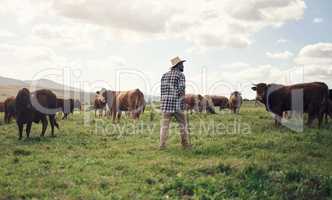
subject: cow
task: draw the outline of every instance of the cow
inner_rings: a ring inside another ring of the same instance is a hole
[[[240,108],[243,102],[241,93],[237,91],[236,91],[232,93],[229,99],[229,107],[234,114],[239,114],[240,110]]]
[[[5,111],[3,112],[5,112],[4,119],[5,123],[9,124],[11,120],[11,118],[15,117],[16,113],[15,102],[15,97],[10,97],[6,99],[4,103],[4,107]]]
[[[106,101],[108,106],[110,109],[110,113],[114,123],[117,119],[119,121],[121,117],[121,113],[124,111],[125,112],[129,112],[131,116],[134,120],[138,120],[142,112],[144,112],[145,104],[144,94],[138,89],[134,89],[136,90],[124,91],[111,91],[109,90],[103,91],[102,95]]]
[[[219,110],[227,109],[229,106],[229,101],[227,97],[214,95],[205,95],[203,101],[202,106],[203,104],[203,110],[207,110],[206,111],[211,113],[215,113],[214,107],[219,107]]]
[[[229,102],[227,97],[214,95],[206,95],[203,97],[205,97],[209,104],[210,105],[215,107],[219,107],[219,110],[221,110],[225,109],[229,107]]]
[[[307,125],[311,127],[313,120],[317,118],[319,122],[318,125],[320,128],[323,118],[324,114],[326,111],[328,96],[328,88],[326,84],[321,82],[313,82],[311,83],[305,83],[286,86],[276,84],[272,84],[260,83],[251,88],[253,89],[251,90],[256,91],[256,99],[263,103],[268,111],[273,113],[275,116],[275,122],[276,126],[280,126],[280,122],[283,112],[288,111],[293,111],[300,114],[302,110],[309,115]],[[296,102],[297,98],[304,105],[297,104],[293,106],[292,102]]]
[[[190,112],[191,114],[193,111],[193,110],[197,112],[202,112],[202,108],[201,104],[203,99],[203,96],[199,94],[197,95],[192,94],[189,94],[185,95],[183,100],[184,102],[185,110]]]
[[[51,125],[51,134],[54,138],[54,125],[59,129],[59,125],[57,124],[55,116],[56,112],[56,95],[52,91],[43,89],[44,90],[38,90],[32,93],[28,89],[24,88],[18,92],[16,99],[15,105],[16,109],[16,120],[19,131],[19,140],[23,139],[22,138],[22,134],[25,123],[26,125],[26,137],[29,138],[30,133],[33,122],[36,123],[42,122],[42,128],[41,137],[44,137],[48,125],[47,116],[49,117],[49,121]]]
[[[98,116],[100,117],[104,116],[103,115],[104,110],[106,113],[106,102],[105,98],[102,95],[101,96],[99,91],[97,91],[96,94],[94,101],[94,104],[93,104],[95,112],[95,117],[97,117],[97,110],[98,112],[99,110],[99,114]]]
[[[73,114],[74,112],[74,99],[67,99],[57,98],[57,107],[58,111],[59,111],[63,112],[64,116],[63,116],[62,120],[67,119],[69,114]]]

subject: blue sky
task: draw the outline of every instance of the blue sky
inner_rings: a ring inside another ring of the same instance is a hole
[[[230,0],[219,1],[215,0],[197,0],[194,5],[190,0],[177,1],[125,0],[120,2],[113,0],[82,1],[50,0],[4,0],[0,6],[0,41],[1,75],[21,79],[29,79],[48,78],[77,87],[85,85],[84,89],[92,91],[102,87],[121,90],[140,88],[146,93],[158,94],[160,77],[170,66],[169,60],[177,55],[186,59],[185,72],[188,82],[188,93],[192,93],[229,95],[233,90],[239,90],[249,99],[255,95],[250,89],[250,84],[260,82],[276,82],[286,84],[308,81],[322,81],[332,84],[332,43],[331,38],[332,2],[328,0],[240,0],[235,3]],[[70,75],[64,76],[64,72]]]

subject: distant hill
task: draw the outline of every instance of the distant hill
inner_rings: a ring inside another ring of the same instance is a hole
[[[22,88],[25,87],[29,88],[33,84],[31,83],[35,84],[37,89],[49,89],[56,93],[57,97],[63,97],[65,92],[65,86],[61,84],[47,79],[43,79],[31,81],[32,80],[26,80],[24,81],[0,76],[0,101],[4,101],[7,97],[14,96],[16,96],[17,92]],[[66,92],[69,92],[71,98],[80,99],[82,100],[85,95],[89,95],[90,97],[90,101],[88,98],[85,102],[86,103],[91,102],[91,100],[94,96],[94,93],[89,93],[81,91],[79,89],[71,87],[66,87]]]
[[[57,83],[53,81],[46,79],[41,79],[33,81],[29,80],[23,82],[28,85],[36,84],[38,86],[42,86],[46,88],[59,90],[63,90],[65,86],[59,83]],[[68,87],[69,90],[74,91],[79,91],[79,89],[71,87]]]
[[[23,86],[27,84],[23,81],[15,79],[3,77],[0,76],[0,87],[2,86],[6,86],[10,85],[13,86]]]

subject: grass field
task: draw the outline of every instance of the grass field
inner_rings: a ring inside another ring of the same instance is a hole
[[[8,125],[0,124],[0,199],[166,199],[332,199],[332,135],[331,128],[325,128],[321,130],[305,128],[303,133],[292,132],[285,128],[275,128],[270,115],[262,108],[258,108],[246,103],[238,116],[227,113],[218,113],[217,115],[195,114],[190,115],[191,139],[193,146],[192,150],[183,150],[180,145],[177,126],[172,127],[168,142],[168,148],[162,151],[158,150],[159,140],[159,114],[155,113],[151,116],[148,110],[137,124],[128,119],[123,119],[120,124],[113,125],[110,120],[94,119],[92,112],[90,126],[83,124],[84,114],[77,113],[66,121],[59,121],[62,130],[56,131],[56,137],[51,139],[49,128],[45,138],[39,139],[40,125],[33,125],[32,139],[17,141],[17,129],[15,123]]]

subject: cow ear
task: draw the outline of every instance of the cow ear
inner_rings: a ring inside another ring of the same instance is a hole
[[[251,88],[253,91],[257,91],[257,87],[253,87]]]

